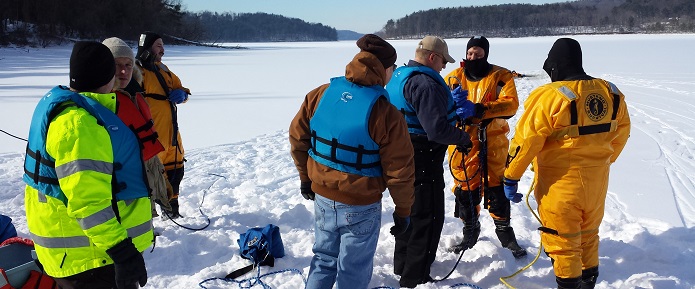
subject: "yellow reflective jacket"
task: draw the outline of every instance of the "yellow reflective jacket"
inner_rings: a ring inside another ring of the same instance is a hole
[[[58,178],[58,183],[66,199],[66,203],[59,199],[43,193],[27,185],[25,189],[25,206],[28,227],[39,259],[48,275],[60,278],[69,276],[114,263],[105,251],[130,236],[139,251],[144,251],[153,242],[152,219],[149,199],[145,197],[117,202],[117,213],[112,204],[112,175],[90,164],[107,164],[107,168],[113,166],[114,155],[109,134],[89,112],[76,106],[68,106],[54,118],[49,125],[46,137],[46,151],[55,161],[55,167],[59,168],[64,165],[73,169],[68,173],[63,172]],[[95,100],[113,112],[117,106],[115,94],[80,93]]]
[[[544,85],[534,90],[525,102],[525,112],[519,120],[509,150],[508,167],[505,171],[505,178],[518,180],[535,157],[537,161],[534,165],[550,169],[563,169],[575,167],[584,167],[607,166],[615,161],[626,144],[630,131],[630,121],[624,97],[614,85],[601,79],[591,79],[593,80],[559,81]],[[576,105],[576,116],[572,117],[573,105]]]
[[[512,73],[505,68],[493,64],[493,67],[487,76],[476,82],[465,77],[463,68],[458,68],[448,74],[445,79],[451,90],[460,85],[464,90],[468,90],[468,98],[471,102],[484,104],[485,111],[482,119],[473,119],[473,124],[479,124],[484,120],[491,121],[487,126],[487,140],[488,144],[487,159],[489,187],[499,186],[503,175],[509,142],[507,134],[510,130],[506,120],[514,115],[518,109],[519,103],[517,92]],[[480,142],[478,136],[478,126],[473,125],[465,128],[466,132],[470,135],[473,146],[471,151],[465,158],[465,166],[462,162],[462,153],[454,153],[454,146],[449,146],[450,166],[456,179],[461,180],[472,178],[467,184],[455,180],[455,184],[465,190],[470,186],[471,191],[476,189],[482,184],[479,171],[480,165],[479,153],[480,149]],[[464,165],[466,169],[464,174]]]
[[[183,164],[184,152],[180,131],[176,132],[176,138],[179,146],[175,146],[173,142],[175,129],[174,119],[175,115],[172,112],[172,108],[167,95],[155,72],[141,67],[143,80],[141,84],[145,92],[146,101],[148,102],[154,123],[155,128],[159,136],[159,140],[166,149],[158,155],[164,165],[166,170],[171,170],[176,167],[180,168]],[[181,89],[190,94],[190,90],[182,86],[182,84],[178,76],[169,70],[167,66],[160,62],[153,64],[159,68],[159,72],[169,91],[176,89]]]

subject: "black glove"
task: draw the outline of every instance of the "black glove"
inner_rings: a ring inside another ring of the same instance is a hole
[[[114,262],[115,272],[115,279],[118,289],[137,289],[138,285],[143,286],[147,283],[147,273],[143,256],[137,249],[132,242],[131,238],[127,238],[108,250],[105,251]]]
[[[393,214],[394,224],[395,225],[390,228],[390,233],[395,236],[401,235],[402,234],[406,232],[410,224],[410,216],[403,218],[399,216],[394,212]]]
[[[307,200],[312,200],[312,202],[315,198],[315,193],[312,191],[311,186],[312,182],[310,181],[306,181],[308,182],[301,182],[300,189],[302,196]]]
[[[465,140],[460,143],[456,145],[456,150],[466,155],[471,151],[472,147],[472,142],[469,140],[471,139],[466,138]]]

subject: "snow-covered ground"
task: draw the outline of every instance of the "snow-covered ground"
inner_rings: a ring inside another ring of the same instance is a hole
[[[165,62],[193,92],[189,102],[179,107],[179,120],[188,158],[181,196],[183,224],[194,227],[205,225],[205,218],[198,209],[210,218],[212,224],[205,230],[193,232],[157,217],[154,225],[162,232],[153,251],[145,253],[149,277],[147,288],[199,288],[198,284],[207,278],[220,277],[247,264],[238,254],[237,238],[245,229],[270,223],[280,226],[287,256],[277,260],[275,268],[263,267],[260,274],[284,271],[261,278],[270,288],[303,288],[303,276],[307,275],[313,241],[313,204],[299,195],[299,181],[289,153],[287,127],[307,92],[335,76],[342,75],[345,66],[358,50],[353,41],[325,43],[264,43],[240,44],[249,50],[231,50],[197,47],[166,46]],[[692,54],[695,34],[680,35],[626,35],[576,36],[583,48],[585,69],[590,75],[614,82],[625,94],[632,122],[632,134],[622,155],[612,167],[605,219],[601,227],[600,276],[596,288],[695,288],[695,123],[695,58]],[[68,83],[68,62],[71,46],[42,49],[0,48],[0,129],[25,139],[33,109],[38,99],[54,85]],[[448,280],[439,283],[422,285],[417,288],[449,288],[456,284],[466,283],[485,288],[506,288],[499,278],[513,274],[533,260],[539,245],[538,223],[526,206],[521,203],[512,207],[512,222],[521,245],[529,249],[529,257],[518,261],[498,244],[492,221],[484,210],[481,219],[483,229],[478,244],[464,254],[461,262]],[[556,36],[514,39],[491,39],[490,62],[531,76],[516,81],[519,96],[523,101],[534,88],[549,81],[541,66]],[[0,133],[0,213],[11,216],[20,235],[27,236],[23,204],[22,166],[25,143]],[[388,233],[393,205],[386,191],[383,201],[382,230],[375,258],[374,274],[370,286],[398,287],[398,278],[392,273],[393,237]],[[461,222],[453,217],[454,196],[447,193],[447,213],[437,258],[432,268],[433,277],[441,278],[451,270],[458,256],[443,250],[461,239]],[[554,276],[549,259],[543,253],[533,266],[506,281],[515,288],[555,288]],[[417,40],[390,41],[398,49],[398,65],[412,58]],[[456,58],[463,58],[467,39],[448,39],[451,54]],[[203,284],[208,288],[238,288],[237,284],[211,280]],[[521,181],[520,191],[527,192],[533,175],[529,170]],[[509,121],[514,125],[523,108]],[[454,69],[456,65],[448,65],[443,75]],[[453,184],[450,175],[445,175],[448,184]]]

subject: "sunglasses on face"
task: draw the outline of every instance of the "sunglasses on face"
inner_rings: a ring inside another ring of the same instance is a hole
[[[433,53],[437,56],[439,56],[442,60],[442,64],[445,65],[448,63],[446,59],[445,60],[444,56],[438,53]]]

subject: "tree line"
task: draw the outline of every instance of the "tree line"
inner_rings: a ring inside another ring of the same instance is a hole
[[[308,23],[302,20],[295,18],[289,18],[279,15],[263,13],[216,13],[207,11],[200,13],[196,13],[192,15],[199,21],[203,32],[200,38],[202,41],[225,42],[263,42],[286,41],[337,41],[337,32],[335,28],[316,23]]]
[[[483,35],[495,37],[518,37],[585,33],[589,34],[606,33],[652,33],[675,32],[695,32],[695,1],[691,0],[581,0],[572,2],[537,5],[527,4],[510,4],[472,7],[442,8],[416,12],[396,20],[389,20],[380,33],[388,38],[417,38],[430,34],[443,36],[448,38],[465,37],[472,35]]]
[[[174,36],[166,41],[182,39],[194,42],[213,42],[334,41],[338,39],[337,32],[334,28],[318,23],[308,23],[299,19],[264,13],[230,13],[204,12],[194,13],[183,10],[179,0],[104,0],[96,1],[74,0],[1,0],[0,5],[0,45],[39,45],[43,46],[81,39],[101,39],[114,36],[133,41],[144,31],[153,31],[165,36]],[[579,0],[571,2],[537,5],[527,4],[512,4],[434,9],[416,12],[399,19],[389,20],[378,34],[388,38],[419,38],[429,34],[452,38],[483,34],[492,37],[516,37],[566,34],[695,32],[695,0]]]
[[[193,13],[183,10],[179,0],[102,0],[96,1],[74,0],[1,0],[0,5],[0,45],[37,45],[44,46],[66,42],[78,39],[90,39],[99,40],[114,36],[133,41],[138,39],[141,32],[150,31],[173,36],[169,41],[180,39],[203,42],[301,41],[337,41],[336,29],[320,24],[305,22],[299,19],[264,13],[215,13],[211,12]]]

